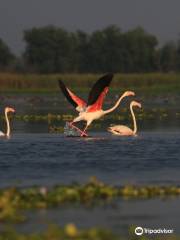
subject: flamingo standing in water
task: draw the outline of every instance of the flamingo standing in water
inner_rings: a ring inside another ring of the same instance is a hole
[[[133,120],[134,128],[133,130],[126,126],[122,125],[115,125],[108,128],[108,131],[114,134],[114,135],[127,136],[132,136],[132,135],[136,136],[137,131],[137,127],[136,120],[133,109],[134,106],[141,108],[141,104],[135,101],[132,101],[130,104],[130,109]]]
[[[109,89],[109,86],[112,80],[113,76],[113,74],[109,73],[100,78],[93,86],[89,94],[88,101],[86,102],[82,99],[78,97],[71,91],[67,88],[61,80],[59,80],[59,85],[63,93],[67,99],[76,109],[79,113],[79,116],[74,119],[70,124],[72,126],[76,128],[73,124],[73,123],[81,121],[86,121],[86,126],[82,132],[80,129],[81,135],[82,136],[87,136],[86,131],[86,130],[91,123],[95,120],[100,118],[105,115],[115,110],[119,105],[122,99],[127,96],[133,96],[136,94],[135,93],[131,91],[127,91],[121,96],[113,107],[107,110],[102,110],[102,107],[104,99]]]
[[[11,133],[10,123],[9,122],[8,113],[10,112],[14,113],[15,111],[15,109],[8,107],[6,107],[5,110],[5,118],[7,126],[7,130],[6,133],[2,133],[4,132],[0,131],[0,137],[5,137],[9,138]]]

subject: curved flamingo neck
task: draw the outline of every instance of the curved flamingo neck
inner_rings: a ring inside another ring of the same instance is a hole
[[[137,127],[135,115],[133,109],[133,105],[131,102],[130,106],[131,116],[132,114],[134,128],[133,132],[135,135],[137,131]]]
[[[115,110],[119,105],[124,97],[127,97],[123,95],[125,94],[121,95],[120,97],[117,101],[113,107],[107,110],[104,110],[104,114],[107,114]]]
[[[5,118],[7,126],[7,130],[6,135],[8,138],[10,135],[10,126],[8,117],[8,113],[9,112],[5,111]]]

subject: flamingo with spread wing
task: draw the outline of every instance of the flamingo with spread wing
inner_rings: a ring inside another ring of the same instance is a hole
[[[61,80],[59,80],[59,85],[63,93],[67,99],[76,109],[79,113],[79,116],[74,119],[70,124],[74,127],[73,123],[81,121],[86,121],[86,126],[82,132],[81,130],[81,136],[87,136],[86,131],[88,127],[94,120],[98,119],[107,114],[115,110],[119,105],[122,99],[127,96],[133,96],[136,94],[135,93],[131,91],[127,91],[121,96],[113,107],[107,110],[102,110],[102,106],[106,95],[109,89],[109,86],[113,78],[113,74],[109,73],[101,77],[93,86],[89,94],[88,100],[87,102],[82,99],[78,97],[71,91],[67,88]]]

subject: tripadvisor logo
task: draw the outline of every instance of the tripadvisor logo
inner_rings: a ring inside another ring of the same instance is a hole
[[[166,228],[160,229],[162,228],[154,229],[144,228],[140,227],[136,227],[135,230],[135,234],[141,236],[139,235],[146,234],[171,234],[175,231],[172,229],[164,229]]]
[[[141,227],[136,227],[135,230],[135,234],[138,235],[142,235],[143,233],[143,228]]]

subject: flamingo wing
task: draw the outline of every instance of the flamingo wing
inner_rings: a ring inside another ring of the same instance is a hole
[[[63,93],[66,98],[75,108],[79,107],[81,108],[85,108],[87,104],[85,101],[77,96],[71,91],[66,87],[62,81],[63,80],[58,80],[59,84],[59,86],[61,89]]]
[[[94,85],[91,90],[88,99],[88,107],[87,111],[90,112],[96,111],[101,109],[102,107],[103,102],[106,95],[109,89],[109,86],[112,80],[113,76],[113,74],[109,73],[100,78]]]

